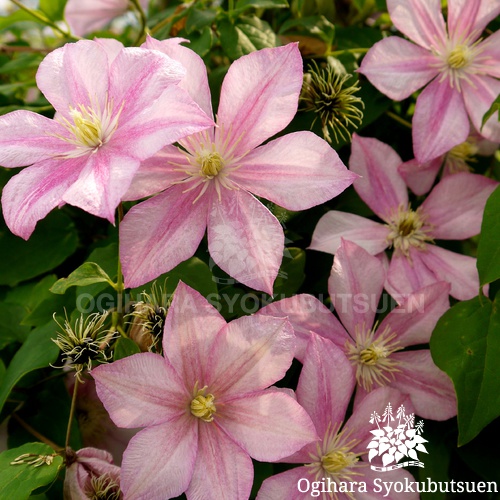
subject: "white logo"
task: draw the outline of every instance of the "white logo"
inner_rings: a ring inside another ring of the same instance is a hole
[[[383,472],[389,471],[408,466],[416,466],[424,468],[424,464],[418,460],[417,450],[424,453],[428,453],[423,443],[429,442],[421,436],[424,423],[421,419],[414,427],[415,417],[414,413],[406,415],[404,406],[402,405],[397,409],[396,419],[393,415],[391,403],[388,403],[381,418],[375,410],[368,422],[377,424],[377,429],[369,431],[375,436],[368,445],[369,452],[368,457],[369,461],[378,456],[382,458],[383,467],[371,465],[372,470]],[[403,457],[411,458],[412,460],[398,463]],[[381,422],[387,424],[382,427],[378,424]]]

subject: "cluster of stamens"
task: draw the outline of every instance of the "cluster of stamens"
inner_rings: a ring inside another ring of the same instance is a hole
[[[395,341],[396,335],[387,328],[381,333],[375,332],[376,326],[371,330],[366,328],[364,324],[355,326],[355,337],[354,342],[348,340],[345,345],[346,349],[346,355],[356,369],[356,377],[358,384],[362,386],[366,391],[371,391],[374,385],[383,386],[390,383],[394,378],[395,372],[399,371],[397,361],[390,357],[392,353],[401,349],[399,342]]]
[[[207,395],[207,386],[203,387],[202,389],[198,389],[198,383],[196,383],[193,392],[193,398],[190,404],[190,410],[192,415],[206,422],[212,422],[214,419],[214,415],[216,412],[216,407],[214,403],[215,398],[213,394],[209,393]]]

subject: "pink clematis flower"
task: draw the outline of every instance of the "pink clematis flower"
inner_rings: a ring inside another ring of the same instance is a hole
[[[456,398],[452,383],[448,376],[433,364],[429,349],[419,349],[405,350],[406,347],[417,346],[428,343],[432,332],[438,320],[449,307],[448,295],[449,285],[443,282],[432,284],[404,297],[399,297],[400,303],[379,324],[375,319],[385,280],[385,270],[379,258],[370,255],[355,243],[344,240],[335,256],[329,283],[329,292],[334,306],[344,326],[335,317],[318,299],[305,295],[288,298],[271,304],[261,309],[258,313],[275,317],[283,316],[291,310],[297,311],[288,317],[295,331],[298,341],[296,357],[303,361],[309,338],[313,335],[318,335],[333,342],[342,349],[349,360],[356,375],[357,384],[355,407],[369,394],[378,387],[391,387],[409,395],[417,414],[425,418],[436,420],[445,420],[457,415]],[[300,309],[307,303],[307,309]]]
[[[370,416],[374,411],[382,415],[384,408],[389,402],[398,408],[402,403],[408,412],[412,411],[411,402],[403,395],[396,390],[388,388],[380,388],[369,395],[354,411],[352,416],[344,423],[345,415],[351,396],[354,382],[348,361],[340,350],[331,342],[313,334],[309,342],[297,389],[297,399],[310,414],[315,425],[320,439],[308,445],[292,456],[282,460],[284,462],[306,464],[276,475],[264,480],[256,500],[298,500],[311,498],[311,488],[306,492],[307,482],[322,481],[334,483],[330,493],[323,492],[317,497],[326,500],[373,500],[385,498],[394,499],[418,500],[418,493],[405,492],[401,493],[392,492],[388,497],[385,491],[376,494],[374,480],[379,476],[362,457],[366,456],[367,446],[372,437],[370,430]],[[340,482],[366,482],[366,492],[355,490],[355,494],[335,493],[335,487],[340,491]],[[384,472],[384,481],[413,481],[413,476],[403,469]]]
[[[269,386],[283,377],[292,362],[295,343],[292,329],[287,320],[267,317],[242,317],[228,324],[202,296],[182,283],[179,283],[166,319],[163,347],[165,357],[152,353],[141,353],[92,370],[98,394],[114,422],[121,427],[146,427],[133,438],[124,454],[121,472],[121,486],[126,499],[170,499],[186,492],[188,499],[219,500],[247,499],[251,491],[253,476],[251,457],[261,461],[275,461],[291,454],[317,438],[312,422],[303,408],[286,392]]]
[[[391,147],[373,138],[364,138],[354,135],[352,145],[352,152],[349,164],[353,171],[363,176],[354,183],[354,188],[363,200],[385,224],[381,224],[353,214],[331,211],[324,215],[315,229],[310,248],[335,254],[342,238],[355,242],[374,256],[391,246],[394,250],[389,266],[386,287],[391,293],[406,294],[438,281],[447,281],[452,284],[450,294],[460,300],[466,300],[478,295],[479,283],[475,258],[455,253],[434,245],[434,239],[462,240],[479,234],[485,202],[498,183],[481,175],[462,173],[446,177],[437,184],[422,204],[415,210],[410,207],[406,185],[398,170],[403,161]]]
[[[208,226],[208,248],[215,263],[230,275],[248,286],[271,293],[280,265],[284,243],[284,236],[280,223],[250,192],[291,210],[304,210],[336,196],[351,184],[356,176],[347,170],[336,153],[326,142],[310,132],[291,133],[260,146],[262,142],[281,131],[295,116],[303,78],[302,61],[297,44],[261,50],[242,57],[232,64],[223,82],[216,128],[179,141],[183,148],[167,147],[154,157],[143,163],[126,199],[136,199],[165,190],[158,195],[133,207],[128,213],[120,227],[121,259],[126,285],[133,288],[155,278],[193,255]],[[180,83],[208,115],[213,114],[206,70],[202,60],[191,50],[179,45],[180,40],[157,41],[149,38],[145,46],[163,51],[189,68],[189,77]]]
[[[9,181],[3,191],[2,200],[4,218],[12,232],[26,239],[31,235],[37,222],[54,208],[69,203],[95,215],[114,222],[114,211],[125,193],[141,161],[153,155],[161,148],[189,134],[205,129],[213,123],[193,101],[186,92],[175,85],[185,74],[184,68],[177,62],[160,52],[136,48],[125,48],[117,41],[109,39],[92,41],[86,40],[64,46],[50,53],[42,62],[37,73],[37,85],[57,111],[53,120],[29,111],[16,111],[0,117],[0,165],[8,168],[31,165]]]
[[[131,3],[127,0],[68,0],[65,9],[64,16],[70,27],[72,33],[78,36],[84,36],[89,33],[96,31],[103,28],[115,18],[125,13],[130,7]],[[139,0],[141,7],[146,10],[150,0]]]
[[[470,130],[469,119],[477,130],[488,139],[500,142],[500,125],[495,114],[481,130],[482,117],[500,92],[500,33],[495,33],[484,40],[480,37],[487,24],[500,13],[500,2],[488,0],[449,0],[447,25],[442,17],[440,0],[386,0],[393,24],[415,44],[398,37],[391,37],[384,39],[373,46],[364,59],[359,71],[365,75],[376,88],[393,99],[400,100],[407,98],[414,92],[427,85],[417,99],[413,121],[413,144],[415,156],[420,163],[424,163],[443,154],[466,140]]]
[[[68,454],[67,459],[71,462],[66,471],[64,486],[64,500],[80,500],[100,498],[113,498],[118,499],[123,498],[120,489],[120,467],[113,464],[112,456],[104,450],[89,447],[81,449],[75,453]]]

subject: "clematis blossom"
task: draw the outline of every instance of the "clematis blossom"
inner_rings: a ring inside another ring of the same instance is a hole
[[[442,282],[435,283],[403,297],[398,297],[400,304],[389,312],[381,322],[376,321],[376,313],[381,297],[385,279],[385,270],[381,261],[350,241],[343,240],[336,254],[328,284],[331,299],[342,325],[336,318],[320,301],[311,296],[301,295],[281,300],[262,308],[258,313],[275,317],[287,315],[298,339],[296,358],[303,360],[311,335],[318,335],[329,340],[342,349],[351,364],[357,383],[355,407],[369,394],[379,387],[391,387],[409,395],[417,415],[435,420],[445,420],[456,415],[457,409],[454,389],[450,378],[434,364],[429,349],[414,348],[427,343],[438,320],[449,307],[449,284]],[[291,315],[287,312],[296,311]]]
[[[41,63],[36,76],[38,86],[56,110],[55,118],[51,119],[29,111],[19,110],[0,117],[0,165],[9,168],[31,165],[10,180],[3,190],[2,201],[4,218],[12,232],[26,239],[31,235],[37,222],[54,208],[69,203],[97,216],[114,221],[114,212],[128,188],[141,161],[151,156],[164,146],[194,132],[202,131],[213,123],[184,90],[176,85],[185,74],[183,66],[160,52],[137,48],[126,48],[114,39],[89,41],[85,40],[54,50]]]
[[[126,198],[133,200],[162,191],[157,195],[133,207],[126,215],[120,227],[121,259],[126,286],[135,287],[155,278],[193,255],[208,227],[208,248],[215,263],[230,275],[248,286],[271,293],[280,265],[284,243],[283,231],[277,219],[251,193],[291,210],[304,210],[336,196],[351,184],[357,176],[347,170],[336,153],[326,142],[310,132],[292,133],[258,146],[289,124],[296,112],[303,78],[302,60],[296,43],[281,47],[261,50],[242,57],[232,64],[223,82],[216,128],[179,140],[181,148],[170,146],[142,164]],[[187,67],[190,75],[180,83],[207,114],[212,115],[211,101],[206,70],[202,60],[191,50],[180,45],[180,39],[159,42],[149,37],[145,47],[161,50]]]
[[[500,50],[500,31],[496,32],[486,38],[480,38],[484,29],[500,12],[500,2],[488,0],[449,0],[447,24],[443,18],[440,0],[387,0],[388,11],[395,26],[414,43],[396,36],[386,38],[374,45],[368,52],[359,69],[379,91],[396,100],[405,99],[420,88],[425,87],[417,99],[412,126],[414,154],[419,163],[425,163],[445,153],[466,140],[470,130],[470,122],[487,138],[496,142],[500,141],[500,124],[495,113],[481,129],[482,118],[500,92]]]
[[[479,283],[475,258],[463,255],[441,248],[434,244],[434,240],[459,240],[469,238],[480,232],[483,211],[486,201],[498,183],[481,175],[466,173],[459,173],[443,178],[434,188],[422,204],[416,210],[410,206],[406,185],[398,170],[403,161],[391,147],[373,138],[363,138],[354,134],[352,145],[352,152],[349,163],[351,170],[363,176],[354,182],[354,188],[363,200],[385,224],[381,224],[357,215],[335,211],[330,211],[322,217],[314,231],[310,248],[334,254],[339,246],[342,238],[355,242],[374,256],[391,247],[394,249],[389,266],[386,287],[391,293],[406,294],[438,281],[448,281],[451,285],[451,295],[460,300],[466,300],[478,295]]]
[[[375,411],[382,415],[385,405],[390,402],[396,407],[403,404],[408,412],[413,411],[409,399],[396,390],[388,388],[379,388],[368,396],[354,411],[351,417],[344,422],[354,383],[349,363],[341,351],[329,340],[313,335],[309,342],[297,388],[297,399],[310,414],[315,425],[320,439],[308,445],[290,457],[284,458],[282,462],[306,464],[268,478],[264,481],[257,496],[257,500],[298,500],[312,498],[311,491],[304,492],[306,481],[331,481],[339,490],[342,482],[366,482],[366,492],[356,491],[355,495],[347,493],[335,493],[333,485],[331,493],[323,492],[317,497],[326,500],[369,500],[375,500],[384,498],[413,500],[418,498],[418,492],[391,492],[388,496],[384,490],[378,493],[374,481],[379,476],[362,457],[366,455],[367,446],[372,436],[370,432],[370,416]],[[384,472],[384,481],[413,481],[413,476],[403,468],[398,470]]]
[[[253,481],[252,457],[261,461],[276,461],[295,452],[317,438],[313,423],[305,411],[288,391],[268,387],[282,378],[292,362],[295,342],[292,328],[286,319],[254,316],[240,318],[227,324],[217,311],[200,294],[179,282],[166,319],[163,341],[164,357],[153,353],[141,353],[92,369],[98,394],[112,419],[118,426],[127,428],[144,427],[130,442],[123,456],[121,471],[121,489],[129,500],[140,499],[173,498],[185,491],[188,499],[245,500],[249,497]]]
[[[131,2],[128,0],[68,0],[65,7],[64,16],[70,27],[72,33],[78,36],[83,36],[103,28],[115,18],[125,13],[130,8]],[[148,8],[149,0],[139,0],[139,3],[144,10]]]

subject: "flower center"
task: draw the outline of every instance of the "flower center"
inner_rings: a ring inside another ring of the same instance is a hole
[[[391,219],[387,226],[390,230],[387,238],[394,248],[401,251],[408,257],[410,248],[413,246],[424,250],[426,242],[432,242],[433,240],[428,234],[432,227],[425,225],[425,217],[417,208],[416,212],[409,208],[404,209],[401,205],[391,217]]]
[[[202,151],[197,157],[196,161],[200,166],[202,174],[209,179],[211,179],[218,175],[224,166],[224,161],[221,155],[217,152],[210,152]]]
[[[205,394],[207,387],[198,390],[196,384],[194,392],[195,395],[190,404],[190,408],[191,414],[200,419],[206,422],[211,422],[214,420],[214,416],[216,409],[214,402],[215,398],[213,394]]]
[[[468,46],[462,44],[458,45],[451,50],[448,55],[447,60],[448,65],[453,69],[459,69],[463,68],[469,64],[472,58],[472,52]]]
[[[323,479],[327,476],[337,484],[343,481],[353,481],[355,476],[362,475],[356,470],[362,467],[366,467],[369,465],[358,460],[361,453],[352,452],[353,448],[359,445],[360,439],[350,439],[352,432],[345,429],[339,432],[341,424],[329,425],[322,442],[318,442],[317,447],[317,452],[311,455],[312,462],[305,466],[310,469],[316,480]],[[346,495],[350,499],[355,500],[351,493],[347,492],[342,496]],[[335,499],[338,498],[335,492],[332,492]]]
[[[355,326],[355,342],[347,341],[345,345],[346,349],[346,355],[356,369],[356,378],[358,383],[367,391],[371,391],[374,383],[382,387],[391,382],[391,378],[394,379],[394,372],[399,371],[397,361],[389,357],[392,353],[401,349],[399,342],[394,341],[396,334],[391,332],[388,327],[380,334],[375,337],[375,330],[376,326],[371,330],[367,330],[363,324]]]
[[[100,476],[92,476],[88,485],[86,493],[89,499],[96,500],[118,500],[122,499],[122,493],[118,484],[109,474],[104,474]]]
[[[70,106],[69,115],[71,119],[63,118],[58,119],[65,129],[70,133],[70,137],[56,136],[76,147],[74,150],[64,155],[67,158],[73,158],[98,151],[100,147],[107,143],[117,129],[120,115],[124,105],[124,102],[113,116],[113,103],[107,101],[102,110],[98,102],[92,102],[90,106],[80,104],[75,108]]]

